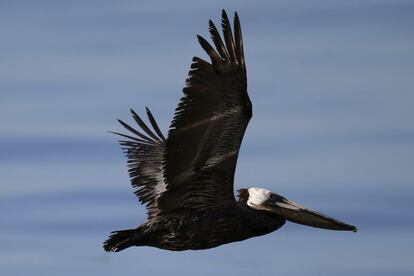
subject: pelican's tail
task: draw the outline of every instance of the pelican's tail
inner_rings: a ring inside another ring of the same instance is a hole
[[[103,246],[106,252],[118,252],[135,245],[140,245],[139,242],[141,238],[141,233],[139,229],[130,229],[126,230],[121,230],[112,232],[109,238],[104,242]]]

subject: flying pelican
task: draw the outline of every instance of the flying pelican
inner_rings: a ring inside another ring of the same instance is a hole
[[[234,34],[227,15],[223,9],[221,22],[223,33],[224,43],[213,21],[209,20],[209,29],[215,49],[201,36],[197,36],[199,43],[211,59],[211,63],[194,56],[182,99],[177,107],[166,140],[149,109],[145,109],[152,129],[131,109],[132,117],[141,129],[141,132],[122,121],[118,120],[131,134],[115,133],[126,139],[120,141],[128,161],[129,173],[132,185],[139,200],[147,209],[148,221],[134,229],[114,231],[104,243],[104,250],[117,252],[132,246],[149,246],[175,251],[205,249],[262,235],[275,231],[285,224],[286,220],[314,227],[334,230],[357,231],[355,227],[304,207],[264,188],[239,189],[237,202],[233,194],[234,177],[238,155],[243,136],[252,114],[252,105],[247,92],[246,67],[243,50],[242,34],[238,14],[234,14]]]

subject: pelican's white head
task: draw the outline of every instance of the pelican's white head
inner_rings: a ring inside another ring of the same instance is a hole
[[[252,208],[255,209],[262,210],[266,210],[266,208],[264,208],[264,203],[268,200],[269,200],[272,194],[272,192],[266,189],[262,188],[259,188],[253,187],[248,189],[247,190],[249,195],[247,201],[247,205]]]

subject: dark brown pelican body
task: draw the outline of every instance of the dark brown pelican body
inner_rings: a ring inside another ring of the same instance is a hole
[[[216,247],[223,244],[244,240],[253,237],[267,234],[278,229],[285,223],[285,219],[269,212],[259,211],[255,211],[247,207],[235,205],[226,209],[220,208],[196,212],[186,212],[179,214],[163,215],[147,222],[136,229],[114,232],[121,240],[112,240],[116,246],[116,252],[131,246],[150,246],[175,251],[205,249]]]
[[[151,113],[147,108],[147,115],[152,128],[148,127],[136,113],[131,110],[134,119],[141,129],[137,130],[122,121],[118,121],[132,134],[115,133],[127,139],[120,141],[128,160],[129,172],[132,184],[141,203],[147,206],[148,221],[135,229],[114,231],[104,245],[106,251],[119,251],[132,246],[149,246],[171,250],[205,249],[269,233],[281,227],[286,220],[315,227],[336,230],[348,230],[357,231],[355,227],[308,209],[281,196],[261,188],[240,189],[237,202],[233,196],[233,183],[238,154],[245,130],[252,115],[252,106],[247,93],[247,81],[241,30],[237,12],[234,19],[234,34],[232,30],[227,16],[223,9],[222,17],[223,41],[215,25],[210,21],[210,31],[215,49],[203,38],[198,36],[199,43],[211,59],[210,63],[194,56],[184,93],[176,111],[166,140]]]

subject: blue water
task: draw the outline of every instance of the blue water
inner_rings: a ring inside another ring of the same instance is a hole
[[[0,1],[0,178],[0,275],[387,275],[414,275],[414,122],[414,80],[414,3],[410,1],[239,1],[230,3],[183,1]],[[165,133],[182,90],[193,54],[206,58],[196,41],[195,33],[208,36],[208,18],[218,22],[221,8],[238,11],[242,21],[249,82],[249,92],[254,105],[254,116],[247,131],[239,159],[235,188],[255,186],[268,188],[302,204],[358,226],[359,233],[325,231],[288,223],[280,230],[269,235],[204,251],[172,252],[149,248],[133,248],[114,255],[104,252],[101,245],[111,230],[134,227],[145,221],[145,209],[139,205],[130,188],[124,159],[113,135],[107,130],[121,130],[115,119],[121,118],[131,122],[128,110],[132,106],[139,114],[149,105]]]

